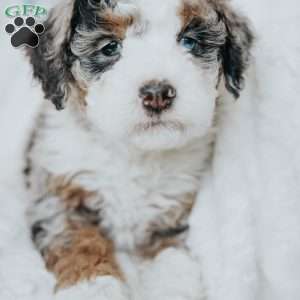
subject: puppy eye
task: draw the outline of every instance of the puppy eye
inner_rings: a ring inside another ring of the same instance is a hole
[[[182,45],[182,46],[190,51],[192,51],[196,49],[198,45],[198,43],[195,39],[188,37],[183,37],[180,41],[180,45]]]
[[[122,49],[122,46],[120,42],[116,41],[113,41],[106,45],[100,50],[102,54],[109,57],[119,55]]]

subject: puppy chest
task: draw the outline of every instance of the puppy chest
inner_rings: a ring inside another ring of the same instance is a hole
[[[137,174],[133,168],[122,175],[115,178],[107,185],[100,189],[103,200],[101,212],[101,226],[105,231],[114,241],[117,248],[128,251],[139,250],[144,251],[160,247],[161,243],[168,243],[182,237],[187,230],[187,219],[194,203],[196,192],[196,187],[192,178],[189,180],[173,174],[164,174],[161,169],[159,173],[141,173]]]

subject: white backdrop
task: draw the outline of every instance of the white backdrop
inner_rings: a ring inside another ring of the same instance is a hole
[[[236,106],[234,111],[229,112],[228,120],[220,134],[212,177],[199,197],[198,208],[194,215],[192,227],[194,231],[191,242],[196,252],[203,260],[204,273],[212,299],[242,299],[295,300],[300,299],[300,154],[300,95],[300,37],[297,33],[300,21],[300,4],[296,1],[253,1],[235,0],[234,3],[238,6],[252,19],[257,35],[257,44],[254,52],[258,77],[256,89],[258,96],[247,102],[240,101]]]

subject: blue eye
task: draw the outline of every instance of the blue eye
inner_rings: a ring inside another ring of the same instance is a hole
[[[188,37],[185,37],[180,40],[180,45],[181,45],[185,48],[191,51],[195,49],[197,47],[198,43],[197,41],[193,39]]]
[[[122,49],[122,46],[120,42],[116,41],[112,41],[101,49],[101,53],[104,55],[109,57],[119,55]]]

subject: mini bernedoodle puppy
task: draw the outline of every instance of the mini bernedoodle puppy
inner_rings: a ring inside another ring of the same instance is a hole
[[[193,207],[203,174],[211,162],[220,106],[225,100],[238,98],[243,87],[244,74],[248,67],[253,36],[246,20],[232,9],[229,3],[223,0],[66,0],[51,11],[38,47],[27,52],[33,67],[33,75],[41,82],[45,98],[51,100],[57,109],[49,102],[44,103],[26,151],[26,183],[33,197],[28,214],[34,243],[42,255],[48,269],[56,275],[58,288],[68,287],[80,281],[102,276],[112,276],[122,281],[127,282],[115,255],[122,251],[140,259],[152,259],[161,251],[169,247],[183,247],[188,229],[188,217]]]

